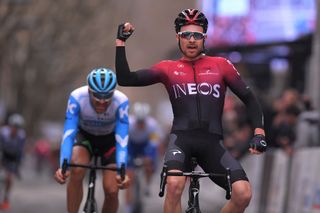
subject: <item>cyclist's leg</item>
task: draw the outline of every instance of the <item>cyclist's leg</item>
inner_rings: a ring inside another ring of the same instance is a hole
[[[249,204],[251,197],[251,187],[249,182],[244,180],[240,180],[235,182],[232,184],[232,193],[231,200],[229,200],[221,210],[221,213],[243,213]]]
[[[83,184],[82,186],[83,181],[86,171],[87,170],[83,168],[79,168],[75,167],[77,168],[71,168],[70,179],[68,182],[67,187],[67,208],[69,213],[77,213],[79,209],[82,200],[83,194]],[[83,146],[75,146],[73,147],[71,163],[82,164],[88,164],[90,161],[90,154],[88,150]]]
[[[103,206],[102,213],[116,213],[118,209],[119,205],[118,193],[119,191],[116,180],[116,177],[117,173],[113,171],[110,171],[106,170],[104,171],[103,172],[103,185],[105,196],[105,198]],[[110,166],[116,166],[116,164],[110,164]]]
[[[242,213],[249,204],[251,197],[251,189],[250,184],[244,171],[242,167],[238,161],[232,157],[230,153],[226,149],[223,145],[218,135],[209,134],[207,135],[203,135],[203,141],[199,135],[198,140],[198,162],[201,167],[207,172],[221,173],[225,173],[226,168],[230,168],[231,172],[232,194],[231,200],[228,201],[221,211],[223,213]],[[212,178],[213,181],[221,187],[226,189],[226,183],[224,178]]]
[[[157,152],[157,147],[156,145],[152,143],[149,143],[145,146],[144,151],[144,170],[146,181],[146,192],[145,190],[146,195],[148,195],[150,194],[149,190],[151,182],[152,177],[154,172],[156,168]]]
[[[132,168],[128,166],[126,170],[126,172],[129,178],[130,178],[131,184],[125,191],[125,213],[131,213],[132,211],[132,206],[134,199],[133,194],[134,192],[133,187],[134,187],[132,183],[136,182],[135,181],[135,177],[133,168]]]
[[[118,209],[119,205],[118,192],[119,190],[116,179],[117,172],[112,171],[108,170],[103,170],[103,185],[104,193],[105,197],[102,209],[102,213],[116,213]],[[116,167],[116,155],[115,138],[114,134],[109,134],[111,135],[106,135],[103,140],[98,145],[98,143],[95,144],[95,148],[99,150],[99,154],[100,154],[102,158],[101,161],[102,165],[105,165],[112,166]]]
[[[125,191],[125,213],[131,213],[132,211],[132,206],[134,199],[133,195],[134,191],[134,187],[133,185],[135,182],[134,162],[134,160],[135,156],[136,158],[136,153],[134,144],[130,143],[130,141],[129,140],[128,147],[128,161],[127,165],[126,172],[129,178],[130,178],[131,184]]]
[[[3,158],[1,163],[5,172],[4,185],[4,191],[2,203],[1,202],[0,209],[1,209],[5,210],[10,208],[10,205],[9,200],[11,192],[15,177],[19,177],[19,164],[17,160],[13,159],[7,158],[4,156],[2,156]]]
[[[190,161],[190,152],[191,154],[190,146],[187,145],[189,141],[188,142],[188,137],[183,137],[185,136],[185,132],[180,131],[176,131],[170,135],[170,139],[168,147],[165,156],[165,162],[168,167],[168,171],[187,171],[190,167],[188,165]],[[181,202],[181,198],[185,185],[186,181],[186,177],[168,176],[167,179],[167,192],[165,197],[164,208],[164,213],[180,213],[182,210]]]
[[[4,188],[4,194],[3,201],[0,206],[0,209],[9,209],[9,199],[13,183],[14,175],[12,172],[8,171],[6,171],[4,185],[5,185]]]

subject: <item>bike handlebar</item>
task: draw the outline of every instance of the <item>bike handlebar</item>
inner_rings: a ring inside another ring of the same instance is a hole
[[[164,194],[167,176],[185,176],[193,178],[213,177],[225,177],[226,181],[226,194],[225,198],[228,200],[230,200],[232,191],[231,178],[231,172],[229,168],[226,169],[226,173],[225,174],[207,173],[201,171],[183,172],[168,172],[168,168],[167,165],[164,165],[162,171],[160,175],[161,176],[160,185],[160,189],[159,196],[163,198]]]
[[[160,175],[161,178],[160,183],[160,189],[159,196],[162,197],[163,197],[166,183],[167,175],[167,169],[168,171],[167,165],[164,165],[162,171]]]
[[[228,200],[232,199],[231,198],[232,191],[231,176],[231,172],[230,168],[226,168],[226,185],[227,183],[226,188],[226,194],[225,198]]]
[[[62,174],[64,175],[66,172],[68,166],[67,163],[67,159],[65,159],[63,160],[62,169]]]
[[[91,169],[96,170],[108,170],[120,172],[119,173],[122,181],[123,180],[125,179],[125,165],[123,162],[120,167],[120,168],[113,167],[101,166],[94,165],[88,164],[72,164],[67,162],[67,159],[65,159],[63,160],[62,169],[62,174],[65,174],[68,167],[78,167]]]

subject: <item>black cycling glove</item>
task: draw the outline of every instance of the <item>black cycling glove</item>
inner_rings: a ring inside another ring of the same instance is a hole
[[[124,30],[124,24],[121,24],[118,26],[117,39],[124,41],[124,42],[132,35],[133,31],[133,30],[128,31],[130,32],[126,32],[122,31]]]
[[[265,152],[267,148],[267,144],[265,140],[265,136],[261,134],[256,134],[258,135],[254,135],[254,136],[251,140],[249,144],[250,148],[252,148],[260,152]]]

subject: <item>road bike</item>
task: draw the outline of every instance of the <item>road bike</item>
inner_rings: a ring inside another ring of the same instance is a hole
[[[144,170],[143,165],[144,167],[143,159],[139,157],[138,157],[133,160],[133,164],[134,176],[132,184],[132,199],[133,197],[132,206],[132,213],[142,213],[144,212],[143,207],[143,192],[142,194],[143,188]]]
[[[97,203],[95,197],[95,192],[96,174],[96,170],[108,170],[120,172],[119,173],[123,181],[125,177],[125,165],[123,164],[122,163],[120,168],[118,168],[107,166],[99,166],[98,163],[98,156],[94,156],[94,160],[93,158],[94,163],[92,164],[77,164],[67,163],[67,159],[64,159],[62,167],[62,173],[65,174],[66,170],[70,167],[78,167],[85,168],[89,169],[89,173],[88,188],[86,201],[83,209],[82,213],[98,213]]]
[[[188,201],[188,206],[185,212],[188,213],[201,213],[199,201],[200,185],[199,179],[201,178],[208,177],[221,177],[225,178],[226,188],[226,195],[225,197],[228,201],[231,197],[232,190],[231,179],[231,173],[229,168],[227,168],[225,174],[210,173],[206,173],[201,171],[195,171],[196,165],[197,167],[197,162],[195,158],[192,158],[192,171],[190,172],[174,172],[168,171],[167,165],[164,165],[161,173],[160,188],[159,197],[163,197],[165,189],[166,182],[168,176],[182,176],[189,177],[190,181],[188,193],[189,196]]]

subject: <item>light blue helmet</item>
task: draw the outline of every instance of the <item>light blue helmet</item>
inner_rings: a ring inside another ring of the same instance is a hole
[[[148,103],[140,102],[135,102],[133,105],[133,112],[135,116],[138,121],[142,121],[146,119],[148,116],[150,112],[150,105]]]
[[[20,128],[24,127],[25,121],[23,117],[22,116],[22,115],[15,113],[16,114],[12,114],[8,119],[8,123],[10,126],[14,126]]]
[[[114,72],[110,69],[104,68],[98,68],[94,69],[88,74],[87,78],[87,82],[89,89],[93,94],[96,97],[100,99],[107,99],[111,97],[112,97],[113,93],[117,84],[116,76]]]

